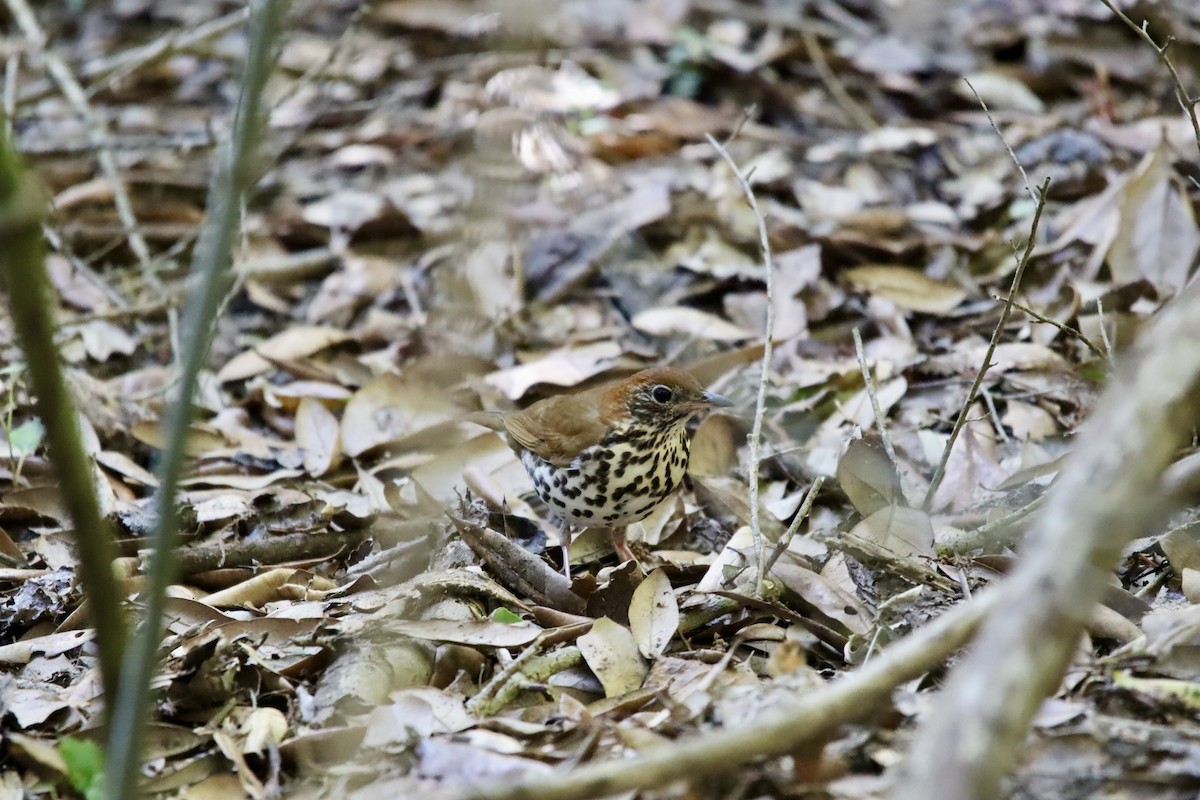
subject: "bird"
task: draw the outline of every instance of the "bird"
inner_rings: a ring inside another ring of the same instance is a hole
[[[472,420],[503,433],[528,474],[542,502],[563,521],[563,570],[570,578],[569,544],[571,528],[609,528],[614,550],[622,560],[636,560],[625,539],[625,527],[644,518],[681,484],[688,467],[690,452],[689,420],[704,411],[732,405],[726,397],[705,390],[696,378],[683,369],[654,366],[625,378],[578,392],[552,396],[515,412],[474,415]]]

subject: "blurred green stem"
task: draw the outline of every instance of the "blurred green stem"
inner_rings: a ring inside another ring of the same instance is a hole
[[[253,155],[257,152],[263,126],[262,92],[271,68],[274,44],[282,22],[287,0],[257,0],[252,6],[245,71],[230,142],[217,159],[210,188],[207,215],[195,250],[191,272],[195,287],[188,298],[181,323],[178,396],[169,410],[166,422],[167,441],[160,466],[157,523],[151,539],[153,550],[145,594],[145,619],[124,656],[122,678],[109,732],[106,765],[106,796],[112,800],[127,800],[138,795],[137,781],[144,721],[150,702],[150,679],[156,667],[167,588],[176,573],[175,555],[178,518],[175,496],[183,467],[185,441],[192,414],[192,399],[208,350],[221,300],[228,286],[231,264],[230,248],[238,223],[241,200],[254,183]]]
[[[81,441],[77,414],[54,344],[55,325],[49,280],[45,268],[45,244],[42,228],[47,209],[47,197],[37,179],[26,171],[20,159],[0,132],[0,273],[7,293],[12,320],[27,363],[38,414],[45,425],[47,442],[63,499],[75,528],[74,535],[91,622],[96,632],[102,683],[108,697],[116,688],[125,640],[125,625],[120,606],[120,594],[110,566],[117,554],[109,527],[101,515],[94,482],[95,471]]]

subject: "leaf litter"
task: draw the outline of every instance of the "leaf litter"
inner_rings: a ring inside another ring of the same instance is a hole
[[[147,792],[185,797],[369,797],[509,779],[642,752],[721,726],[749,725],[793,693],[815,691],[999,575],[1110,367],[1147,318],[1192,278],[1198,249],[1193,141],[1157,63],[1099,4],[1044,3],[1048,40],[1022,24],[1013,3],[998,3],[994,28],[948,13],[915,20],[861,3],[796,10],[709,3],[565,5],[534,14],[518,4],[384,2],[356,15],[326,3],[297,4],[284,45],[260,194],[247,203],[235,285],[217,327],[188,450],[184,571],[172,592],[145,777]],[[38,9],[42,23],[108,118],[140,232],[163,261],[161,290],[144,283],[82,125],[33,60],[14,61],[14,138],[55,197],[53,273],[64,349],[96,464],[95,483],[119,534],[121,589],[136,600],[165,400],[173,396],[172,316],[187,287],[180,269],[202,215],[214,131],[226,130],[244,29],[146,59],[135,48],[219,18],[222,4],[139,2],[84,8],[76,25],[62,3]],[[1037,796],[1085,796],[1078,785],[1162,798],[1197,778],[1194,657],[1200,565],[1191,513],[1129,546],[1064,685],[1043,707],[1011,790]],[[62,737],[93,737],[101,712],[95,657],[64,512],[7,323],[0,509],[0,600],[5,792],[72,780]],[[506,409],[665,361],[684,364],[736,405],[699,424],[687,488],[630,531],[639,564],[615,565],[602,535],[573,542],[573,580],[560,574],[559,530],[501,438],[469,421],[471,412]],[[700,793],[875,795],[885,792],[938,675],[899,688],[871,726],[843,729],[816,751],[743,767]],[[777,315],[759,488],[768,545],[782,539],[816,476],[833,476],[776,559],[763,596],[753,597],[747,442],[767,303]],[[1034,208],[993,121],[1032,179],[1053,176],[1044,231],[1017,299],[1044,319],[1014,311],[931,504],[921,502],[986,348]],[[775,296],[765,294],[755,222],[728,167],[703,140],[737,133],[727,145],[758,193],[775,255]],[[857,327],[896,461],[889,460],[850,337]],[[1186,4],[1174,3],[1154,21],[1189,43]]]

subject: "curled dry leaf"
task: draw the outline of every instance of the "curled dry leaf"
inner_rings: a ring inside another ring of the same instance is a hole
[[[678,604],[670,583],[663,569],[659,568],[650,573],[635,589],[629,607],[629,619],[632,633],[642,655],[649,660],[663,653],[678,627],[680,618]]]
[[[847,270],[844,274],[847,281],[856,289],[888,299],[903,309],[935,315],[949,314],[966,298],[966,292],[957,286],[931,278],[918,270],[906,267],[878,264],[860,266]]]
[[[600,681],[608,698],[615,697],[640,688],[648,672],[648,667],[640,655],[638,645],[630,631],[607,617],[602,617],[595,622],[591,630],[579,638],[577,644],[588,666]]]

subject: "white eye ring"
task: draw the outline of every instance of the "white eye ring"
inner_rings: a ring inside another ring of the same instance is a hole
[[[662,385],[656,385],[651,391],[651,396],[657,403],[664,404],[670,402],[673,398],[673,392],[669,387]]]

